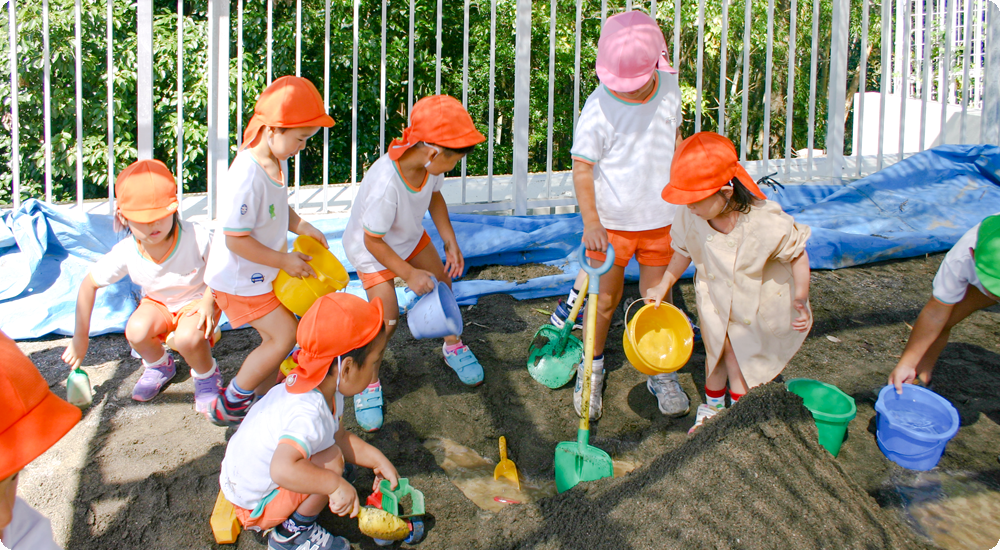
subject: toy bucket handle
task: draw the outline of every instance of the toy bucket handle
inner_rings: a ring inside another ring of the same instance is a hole
[[[632,333],[629,328],[629,314],[633,306],[637,303],[645,303],[645,299],[641,298],[634,301],[626,308],[625,314],[623,319],[624,323],[624,328],[625,332],[628,336],[629,340],[632,341],[634,337]]]
[[[588,264],[586,256],[586,250],[585,246],[581,245],[578,251],[578,258],[581,268],[589,275],[588,294],[597,294],[599,290],[599,280],[600,276],[610,271],[614,263],[615,257],[615,252],[611,243],[608,243],[605,262],[600,267],[593,267]]]

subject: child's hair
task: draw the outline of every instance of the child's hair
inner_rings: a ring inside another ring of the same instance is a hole
[[[723,213],[732,212],[734,211],[745,214],[750,212],[752,206],[757,199],[750,190],[749,190],[735,177],[728,183],[732,188],[733,193]]]
[[[376,340],[385,333],[385,325],[383,323],[375,337],[365,345],[345,353],[340,356],[341,361],[347,358],[351,358],[356,365],[363,365],[367,358]],[[330,366],[331,371],[337,363],[335,359]]]
[[[444,147],[443,149],[457,155],[468,155],[476,148],[476,144],[456,149]]]
[[[124,233],[123,237],[131,235],[131,230],[127,223],[122,223],[120,219],[122,218],[126,219],[118,210],[113,219],[113,229],[118,233]],[[170,232],[167,237],[172,239],[181,221],[179,213],[175,210],[172,214],[173,222]]]

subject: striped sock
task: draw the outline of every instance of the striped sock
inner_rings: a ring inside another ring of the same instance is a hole
[[[253,390],[245,390],[239,387],[234,378],[227,387],[225,391],[225,399],[231,404],[238,404],[244,402],[253,398],[254,394]]]

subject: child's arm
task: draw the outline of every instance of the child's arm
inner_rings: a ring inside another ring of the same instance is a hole
[[[645,298],[646,304],[654,304],[658,307],[663,299],[691,263],[692,259],[675,251],[660,283],[649,289],[647,296]]]
[[[377,488],[379,481],[384,478],[390,481],[391,488],[395,489],[398,484],[398,474],[395,468],[383,453],[357,436],[342,427],[334,437],[344,455],[345,461],[364,467],[371,468],[375,474],[375,481],[373,489]]]
[[[89,345],[89,334],[90,322],[97,291],[100,287],[96,283],[88,271],[80,287],[77,300],[75,328],[72,340],[63,353],[62,360],[75,369],[79,367],[87,352]]]
[[[897,392],[902,394],[902,383],[912,383],[918,374],[925,383],[930,381],[930,371],[923,373],[917,373],[916,369],[924,355],[941,334],[945,327],[952,313],[954,306],[940,301],[932,296],[920,313],[916,322],[913,327],[907,344],[897,365],[889,376],[888,383],[894,385]]]
[[[360,507],[356,491],[340,474],[332,469],[322,468],[303,456],[302,452],[293,445],[278,444],[270,463],[270,476],[275,483],[286,490],[304,494],[316,494],[337,495],[337,510],[333,510],[333,498],[331,498],[331,510],[340,515],[356,516]]]
[[[284,252],[274,250],[264,245],[249,235],[239,235],[225,234],[227,248],[237,255],[259,264],[279,268],[292,277],[315,277],[315,272],[307,263],[312,257],[296,251]]]
[[[432,195],[428,210],[444,244],[446,255],[445,271],[452,278],[460,277],[464,271],[464,258],[458,244],[449,216],[445,200],[439,191],[434,191]]]
[[[296,234],[309,236],[320,242],[325,248],[330,249],[324,234],[308,222],[304,220],[289,206],[289,231]]]
[[[199,314],[197,328],[205,328],[204,336],[206,340],[210,340],[214,331],[215,302],[214,297],[210,288],[206,287],[203,297],[199,302],[198,306],[187,313],[188,317]]]
[[[804,332],[809,329],[811,322],[811,313],[808,306],[810,278],[810,269],[807,251],[803,250],[803,252],[791,262],[792,275],[796,290],[793,302],[793,307],[799,312],[799,316],[792,321],[792,328],[800,332]]]
[[[578,160],[573,160],[573,180],[575,192],[584,224],[583,242],[587,249],[602,252],[606,251],[608,242],[607,232],[600,220],[596,207],[596,195],[594,183],[594,165]]]
[[[433,276],[430,272],[413,267],[403,259],[381,238],[365,232],[364,241],[366,248],[378,262],[403,279],[416,294],[421,295],[431,292],[434,288]]]

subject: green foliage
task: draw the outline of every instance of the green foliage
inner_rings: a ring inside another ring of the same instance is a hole
[[[408,77],[410,2],[389,1],[386,10],[385,137],[379,141],[382,2],[365,0],[358,3],[357,168],[352,175],[352,46],[354,39],[353,4],[347,0],[330,0],[330,57],[324,53],[325,0],[302,0],[301,74],[314,82],[322,94],[326,60],[330,66],[329,111],[337,123],[329,132],[329,182],[357,181],[405,125],[410,85],[413,100],[435,93],[436,45],[436,1],[415,0],[413,82]],[[108,196],[106,0],[82,0],[82,164],[84,196],[91,199]],[[763,139],[767,2],[752,1],[746,149],[749,159],[761,158],[766,141],[771,158],[784,154],[790,0],[775,0],[770,137]],[[54,200],[73,200],[76,196],[76,140],[74,0],[50,0],[52,179]],[[18,87],[22,198],[44,196],[45,187],[41,1],[18,1]],[[184,4],[183,124],[183,182],[185,193],[206,190],[207,82],[207,0],[186,0]],[[172,0],[154,1],[154,97],[155,157],[177,169],[177,3]],[[134,0],[114,0],[114,173],[136,160],[136,8]],[[237,137],[252,115],[254,100],[267,83],[267,0],[244,0],[243,27],[242,118],[237,116],[236,93],[239,75],[237,2],[231,2],[231,156],[235,154]],[[495,174],[511,173],[516,0],[495,0],[496,12],[493,154]],[[558,1],[553,97],[553,170],[569,170],[574,118],[574,69],[576,34],[576,0]],[[532,24],[529,171],[545,171],[547,158],[550,2],[534,0]],[[489,127],[491,3],[484,0],[469,0],[468,110],[484,135]],[[703,130],[718,129],[722,2],[706,2],[701,108]],[[729,2],[726,90],[726,133],[739,147],[743,86],[743,2]],[[807,146],[812,3],[801,0],[797,7],[793,149]],[[684,134],[693,133],[696,108],[698,1],[684,0],[681,16],[679,65],[685,109]],[[441,92],[462,98],[464,2],[443,2]],[[296,0],[273,0],[272,77],[296,72]],[[593,68],[601,22],[601,0],[582,0],[580,107],[598,83]],[[814,148],[824,148],[831,0],[820,0]],[[323,182],[323,135],[320,131],[301,155],[299,176],[303,185]],[[867,90],[879,89],[879,7],[872,4]],[[5,70],[0,89],[5,132],[0,134],[0,152],[10,159],[10,82]],[[852,2],[850,76],[857,76],[861,2]],[[468,157],[468,174],[487,174],[489,149],[485,143]],[[673,2],[660,1],[657,15],[673,50]],[[11,172],[0,173],[0,203],[10,203]],[[0,58],[8,60],[10,46],[3,39]],[[7,30],[7,9],[0,14],[0,27]]]

